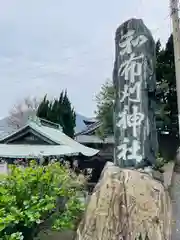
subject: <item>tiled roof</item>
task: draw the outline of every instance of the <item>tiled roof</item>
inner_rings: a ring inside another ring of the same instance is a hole
[[[91,156],[95,155],[100,151],[95,149],[87,147],[77,142],[63,133],[61,129],[58,129],[56,128],[43,125],[42,125],[40,121],[37,121],[38,118],[36,118],[36,121],[30,120],[26,125],[15,132],[1,139],[3,142],[7,139],[27,128],[29,127],[38,133],[49,139],[55,143],[60,145],[64,145],[69,147],[73,149],[74,152],[77,152],[82,154],[86,156]]]
[[[76,134],[76,136],[80,135],[84,135],[94,133],[94,131],[100,127],[101,126],[101,122],[100,121],[96,121],[96,122],[88,126],[82,131]]]
[[[45,156],[76,156],[80,153],[74,149],[68,146],[62,145],[37,145],[17,144],[0,144],[0,157],[5,158],[31,158]]]
[[[13,123],[11,123],[10,118],[11,117],[6,117],[2,119],[0,119],[0,138],[4,137],[16,131],[16,129]],[[84,120],[88,120],[89,119],[77,113],[76,116],[76,122],[75,133],[79,132],[85,129],[86,127]],[[22,126],[26,125],[27,121],[29,116],[31,116],[31,112],[29,111],[22,113],[22,117],[19,113],[19,116],[16,117],[20,119],[21,125]]]

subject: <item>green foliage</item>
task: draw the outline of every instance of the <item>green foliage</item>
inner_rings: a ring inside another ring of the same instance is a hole
[[[162,168],[163,168],[163,166],[168,162],[166,160],[159,155],[158,155],[156,159],[156,162],[152,168],[153,170],[158,171],[162,173],[164,172]]]
[[[74,137],[74,130],[76,119],[76,115],[74,111],[74,109],[72,109],[71,104],[67,95],[67,92],[65,92],[64,97],[62,102],[63,110],[62,119],[63,125],[63,129],[66,134],[71,137]]]
[[[48,99],[47,100],[47,95],[45,95],[44,99],[42,101],[39,105],[37,111],[37,116],[42,117],[40,118],[47,119],[48,117],[48,113],[47,109],[49,109],[50,103]]]
[[[113,83],[109,80],[107,80],[103,85],[98,95],[96,96],[97,108],[96,114],[97,120],[101,122],[102,123],[100,127],[97,132],[98,135],[103,138],[107,136],[108,135],[113,133],[113,119],[114,105],[115,93]]]
[[[159,108],[159,113],[158,118],[162,121],[160,122],[164,124],[161,127],[162,130],[170,130],[171,134],[176,134],[178,130],[178,125],[177,104],[176,86],[175,69],[174,57],[173,40],[173,36],[171,35],[168,40],[165,49],[162,49],[159,41],[156,45],[157,62],[156,66],[157,78],[157,90],[158,88],[157,97],[157,101]]]
[[[77,192],[82,190],[83,185],[79,182],[77,176],[72,171],[58,163],[54,163],[47,166],[39,166],[33,161],[30,166],[26,168],[20,168],[15,165],[11,166],[11,172],[8,176],[4,177],[0,184],[0,239],[8,239],[13,240],[18,239],[32,239],[36,236],[43,226],[48,224],[54,229],[61,230],[67,228],[73,228],[84,210],[84,206],[78,199]]]
[[[40,104],[37,111],[37,116],[39,117],[47,120],[61,125],[64,133],[73,138],[74,136],[74,130],[76,123],[76,115],[74,110],[71,105],[71,101],[70,103],[66,90],[65,92],[62,91],[59,97],[59,99],[54,99],[54,101],[51,101],[47,99],[47,96],[45,96],[43,100]]]
[[[175,71],[173,43],[173,39],[171,35],[167,42],[166,47],[163,49],[159,40],[156,44],[156,67],[157,89],[156,97],[157,103],[157,112],[156,110],[157,128],[159,129],[172,132],[170,133],[175,135],[178,131],[178,124],[177,105],[176,86]],[[113,134],[113,101],[115,98],[115,93],[114,89],[113,82],[108,80],[101,88],[100,92],[97,96],[97,107],[96,116],[98,120],[102,123],[101,128],[96,132],[101,138],[109,134]]]

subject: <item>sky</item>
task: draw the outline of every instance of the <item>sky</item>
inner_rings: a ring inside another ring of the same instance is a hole
[[[11,108],[25,98],[33,96],[39,98],[46,94],[50,97],[58,97],[62,90],[67,89],[71,101],[77,112],[85,116],[89,117],[93,116],[96,108],[95,96],[99,92],[102,85],[108,78],[111,79],[112,75],[114,60],[114,50],[115,46],[114,42],[115,32],[118,26],[131,17],[142,18],[156,39],[160,38],[164,45],[169,36],[172,29],[169,13],[169,0],[128,0],[124,1],[118,0],[56,0],[0,0],[0,81],[1,85],[0,92],[0,118],[7,116]]]

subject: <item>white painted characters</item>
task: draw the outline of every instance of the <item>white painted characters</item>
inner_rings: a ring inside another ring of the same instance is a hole
[[[117,126],[120,130],[124,132],[122,135],[123,139],[121,139],[119,147],[117,146],[118,151],[117,155],[118,159],[129,160],[134,160],[140,162],[143,157],[141,153],[140,138],[140,131],[142,124],[145,119],[145,115],[141,110],[141,87],[142,83],[143,69],[146,65],[144,65],[145,57],[142,53],[137,54],[133,50],[141,46],[148,41],[147,37],[143,35],[135,36],[135,31],[130,29],[121,39],[119,45],[120,49],[119,53],[122,61],[124,55],[126,54],[126,59],[120,66],[118,70],[118,76],[121,82],[121,76],[125,83],[122,90],[120,88],[120,103],[123,108],[117,119]]]
[[[125,106],[123,112],[122,111],[119,115],[119,120],[117,124],[117,126],[121,129],[127,129],[128,127],[132,128],[133,137],[137,137],[137,128],[141,126],[141,124],[144,119],[144,114],[139,112],[138,111],[138,106],[134,105],[132,107],[132,114],[128,114],[129,108],[128,106]]]
[[[126,84],[124,86],[124,91],[121,91],[120,96],[120,101],[121,103],[125,101],[126,98],[128,98],[128,100],[135,103],[139,103],[140,102],[141,94],[141,82],[139,81],[140,82],[136,82],[132,87],[130,84],[130,86]],[[134,95],[134,96],[131,95],[135,94]]]
[[[135,77],[139,77],[142,76],[142,60],[144,57],[144,55],[142,54],[139,56],[135,56],[135,53],[133,53],[128,60],[127,60],[123,63],[121,65],[118,71],[118,76],[124,76],[124,79],[133,83],[135,82]],[[141,60],[141,62],[137,62],[137,60]]]
[[[121,47],[120,55],[124,55],[125,53],[130,54],[133,52],[133,47],[138,47],[144,44],[148,40],[146,36],[142,35],[137,36],[136,38],[134,37],[135,33],[135,30],[130,30],[126,33],[128,34],[123,35],[123,36],[119,44],[120,49]]]
[[[131,145],[129,144],[130,142],[128,138],[125,138],[123,144],[122,143],[119,147],[118,145],[118,159],[122,159],[125,160],[125,159],[130,160],[134,160],[138,162],[138,163],[142,161],[142,155],[138,154],[138,152],[140,149],[140,143],[139,141],[135,139],[132,141]]]

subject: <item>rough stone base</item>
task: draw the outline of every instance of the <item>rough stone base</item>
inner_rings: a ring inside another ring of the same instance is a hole
[[[102,173],[101,178],[94,190],[87,207],[85,215],[79,226],[77,233],[76,240],[119,240],[123,239],[128,240],[132,240],[139,239],[139,235],[141,234],[142,240],[147,239],[146,234],[149,240],[169,240],[171,233],[171,205],[169,195],[168,193],[160,182],[153,179],[148,174],[133,170],[123,169],[108,164],[104,169]]]

